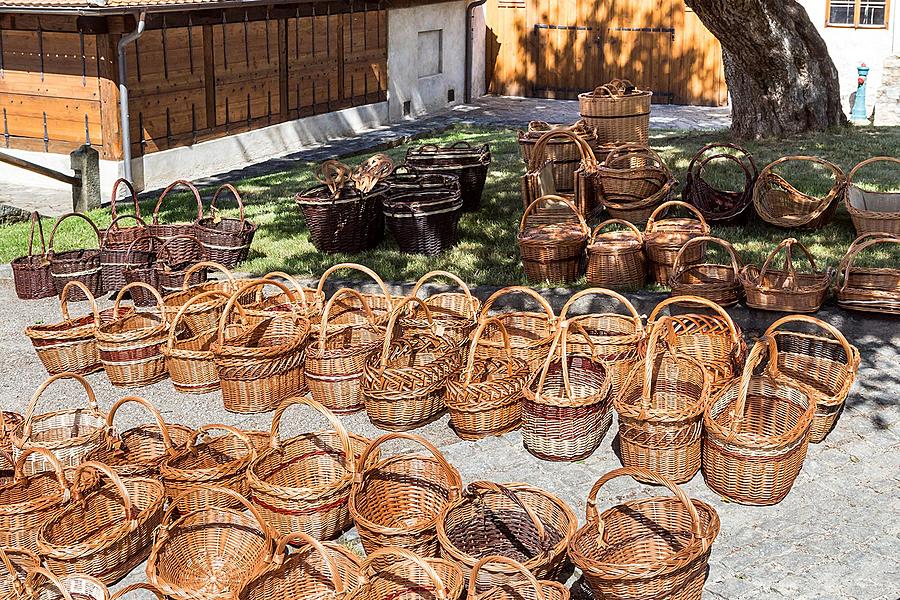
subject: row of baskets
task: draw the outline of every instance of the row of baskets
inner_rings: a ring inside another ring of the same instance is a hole
[[[56,221],[46,244],[40,217],[36,212],[32,214],[27,254],[11,261],[17,295],[21,299],[38,299],[60,294],[69,281],[81,281],[95,297],[107,292],[115,292],[131,281],[143,281],[164,292],[180,289],[183,272],[192,264],[204,260],[212,260],[231,268],[246,259],[257,227],[245,217],[241,196],[233,186],[226,184],[217,189],[209,205],[211,216],[204,217],[202,198],[196,187],[189,182],[179,180],[168,186],[161,194],[154,208],[152,221],[148,225],[141,217],[137,196],[128,180],[118,179],[113,188],[111,206],[112,223],[102,233],[88,216],[75,213],[62,214]],[[160,222],[159,213],[165,199],[179,186],[189,190],[197,204],[197,218],[194,222],[169,224]],[[71,219],[85,221],[96,236],[97,248],[81,248],[59,251],[53,246],[60,225]],[[224,193],[232,195],[239,208],[239,218],[223,218],[218,212],[217,203]],[[116,207],[118,192],[123,185],[131,195],[134,213],[118,215]],[[35,232],[40,236],[41,252],[34,252]],[[86,297],[79,290],[72,298],[85,301]],[[124,226],[126,220],[134,221],[132,225]]]
[[[491,158],[488,145],[475,147],[466,142],[459,142],[448,147],[424,146],[408,149],[405,165],[396,168],[386,155],[375,155],[354,171],[337,161],[325,161],[315,172],[321,184],[296,195],[295,201],[302,212],[314,246],[321,252],[358,252],[373,248],[381,242],[386,227],[395,239],[401,252],[431,255],[440,254],[455,245],[458,240],[458,222],[462,212],[476,211],[479,206]]]

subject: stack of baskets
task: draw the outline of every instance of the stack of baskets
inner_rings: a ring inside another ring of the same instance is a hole
[[[584,159],[583,152],[577,141],[560,137],[553,137],[547,141],[543,149],[544,155],[552,164],[555,189],[557,193],[574,193],[575,174],[579,169]],[[531,164],[531,159],[538,142],[547,132],[560,128],[541,121],[531,121],[528,125],[527,131],[519,131],[517,137],[523,160],[527,164]],[[596,131],[581,120],[566,128],[572,133],[576,135],[591,147],[597,143]]]
[[[556,128],[544,133],[537,141],[531,150],[525,174],[522,176],[520,185],[523,204],[525,208],[541,197],[547,195],[563,195],[575,205],[581,214],[588,218],[600,210],[601,206],[595,179],[597,160],[586,140],[573,128]],[[571,179],[560,188],[557,184],[557,180],[562,174],[569,175],[569,170],[559,174],[550,150],[553,143],[571,146],[579,158],[571,172]]]
[[[146,229],[146,223],[141,219],[140,210],[136,193],[131,183],[125,179],[118,179],[114,184],[111,196],[110,212],[112,220],[104,234],[101,249],[101,263],[103,286],[106,291],[115,292],[126,284],[123,270],[127,263],[128,248],[134,240],[143,235]],[[124,185],[128,191],[133,205],[134,213],[118,215],[116,207],[119,187]],[[134,224],[128,227],[124,227],[119,223],[126,220],[133,220]]]
[[[458,240],[458,224],[463,206],[459,179],[454,175],[411,172],[407,174],[394,174],[386,180],[390,187],[382,200],[384,219],[387,229],[393,236],[402,252],[432,256],[442,253],[454,246]]]
[[[458,142],[446,147],[426,145],[408,149],[405,159],[406,165],[415,172],[422,173],[453,175],[458,178],[463,204],[462,211],[467,212],[476,211],[480,206],[486,178],[491,161],[489,145],[473,146],[467,142]]]
[[[602,142],[634,142],[644,144],[648,143],[652,91],[637,89],[629,80],[615,79],[589,92],[578,95],[581,118],[589,126],[595,129],[598,140]]]
[[[526,276],[532,282],[546,281],[563,283],[575,281],[582,275],[584,263],[584,253],[590,232],[582,214],[575,206],[562,196],[542,196],[527,207],[521,219],[517,238]],[[560,214],[559,206],[569,210],[567,215]]]

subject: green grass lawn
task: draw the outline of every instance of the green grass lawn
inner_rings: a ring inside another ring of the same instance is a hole
[[[387,280],[414,280],[430,269],[445,269],[457,273],[470,284],[512,284],[524,282],[516,238],[521,210],[519,179],[524,171],[513,129],[457,128],[413,143],[447,143],[461,140],[490,144],[493,157],[480,212],[464,215],[460,222],[460,242],[454,249],[438,258],[401,254],[390,236],[375,250],[355,255],[322,255],[310,243],[304,220],[292,197],[313,184],[313,163],[299,162],[290,170],[235,181],[247,206],[247,216],[259,225],[249,259],[240,269],[258,274],[278,269],[304,276],[317,276],[335,262],[352,261],[371,266]],[[874,155],[900,155],[900,128],[864,127],[808,136],[747,143],[760,167],[781,156],[791,154],[817,155],[832,161],[848,172],[856,163]],[[745,262],[762,263],[767,253],[783,238],[794,235],[810,248],[820,265],[836,266],[855,234],[847,211],[841,205],[834,220],[825,228],[815,232],[785,231],[757,221],[746,226],[714,227],[712,234],[731,241]],[[707,142],[730,140],[729,132],[656,132],[651,132],[651,142],[681,181],[693,154]],[[900,173],[895,166],[874,166],[860,173],[857,181],[869,189],[900,192]],[[17,224],[0,228],[0,258],[4,263],[24,253],[29,224]],[[62,225],[53,246],[59,250],[95,244],[87,227],[73,220]],[[809,167],[783,172],[801,191],[823,193],[831,186],[822,172]],[[163,222],[191,221],[196,214],[192,198],[179,193],[167,199],[160,216]],[[725,184],[731,180],[733,174],[711,167],[708,179]],[[109,212],[107,208],[91,212],[91,216],[102,229],[109,225]],[[863,260],[867,263],[890,260],[896,264],[896,256],[874,253]],[[403,160],[406,145],[386,152],[399,163]],[[141,209],[149,222],[154,200],[142,201]],[[349,163],[358,163],[368,155],[343,158]],[[212,196],[214,189],[201,189],[206,202]],[[44,225],[48,236],[52,221],[47,220]]]

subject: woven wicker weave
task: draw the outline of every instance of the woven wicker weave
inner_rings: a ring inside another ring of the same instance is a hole
[[[583,155],[579,144],[570,139],[560,138],[553,138],[544,147],[544,156],[552,162],[555,186],[556,192],[569,193],[574,191],[575,174],[580,167]],[[551,125],[542,121],[532,121],[528,123],[527,131],[517,131],[517,139],[524,163],[529,164],[536,144],[546,132],[562,127],[567,128],[585,141],[590,148],[598,142],[596,132],[592,127],[588,127],[583,121],[579,121],[569,126],[561,125]]]
[[[520,185],[524,209],[539,198],[546,195],[565,195],[586,219],[600,210],[600,199],[594,183],[594,176],[597,166],[597,161],[589,144],[577,131],[570,128],[562,127],[548,131],[540,137],[533,147],[525,174],[520,181]],[[547,148],[550,144],[562,140],[573,145],[579,151],[580,159],[573,173],[573,180],[561,188],[557,188],[554,161]]]
[[[31,215],[31,226],[27,249],[27,254],[13,259],[10,264],[12,270],[17,297],[24,300],[40,299],[56,295],[56,290],[50,271],[50,266],[46,254],[46,245],[39,213],[35,211]],[[33,253],[34,234],[36,227],[39,233],[41,244],[41,251],[38,255]]]
[[[743,297],[744,291],[740,281],[740,271],[743,265],[731,244],[723,239],[710,236],[700,236],[687,241],[678,252],[675,258],[668,284],[674,296],[686,295],[703,297],[725,307],[737,304]],[[730,260],[730,266],[708,262],[696,262],[692,264],[684,258],[694,253],[694,246],[706,246],[711,244],[722,248]]]
[[[296,299],[296,303],[291,303],[288,296],[279,290],[275,294],[268,296],[264,295],[264,288],[260,288],[255,293],[259,295],[251,303],[239,298],[239,302],[243,304],[249,318],[258,320],[267,318],[274,312],[298,312],[314,322],[321,316],[325,301],[325,294],[320,290],[303,286],[292,276],[284,272],[274,271],[265,275],[262,279],[267,280],[280,280],[289,285]]]
[[[839,197],[843,194],[846,178],[839,166],[820,158],[807,156],[789,156],[780,158],[763,168],[754,187],[753,200],[755,209],[760,218],[769,223],[780,227],[796,229],[818,229],[828,224],[834,214]],[[820,198],[800,191],[775,171],[776,167],[789,163],[802,163],[818,165],[830,171],[833,177],[833,183],[828,193]]]
[[[613,79],[609,83],[599,86],[591,92],[578,94],[580,113],[586,124],[596,129],[598,141],[607,142],[630,142],[647,143],[649,136],[649,126],[651,107],[652,91],[638,89],[627,79]]]
[[[889,234],[864,234],[853,243],[841,263],[836,293],[838,304],[845,309],[867,313],[872,312],[878,314],[900,314],[900,270],[889,261],[890,266],[876,267],[862,267],[854,265],[858,255],[868,249],[886,245],[896,246],[900,244],[900,239],[893,237]],[[896,256],[895,252],[888,257]]]
[[[764,333],[776,340],[778,371],[783,375],[807,387],[811,400],[815,401],[816,409],[811,428],[810,443],[822,442],[836,424],[857,375],[860,363],[859,350],[848,342],[845,336],[833,326],[815,318],[803,315],[792,315],[777,320]],[[810,325],[817,332],[809,333],[784,328],[787,324],[800,323]]]
[[[735,381],[709,402],[704,413],[703,471],[707,484],[717,493],[734,502],[753,505],[769,505],[778,503],[788,494],[801,468],[807,452],[810,430],[817,404],[805,387],[779,374],[777,344],[771,336],[763,336],[751,350],[741,378]],[[768,368],[758,376],[753,372],[761,365],[767,350],[768,354]]]
[[[417,304],[409,306],[409,314],[400,318],[398,322],[405,336],[414,335],[421,332],[434,333],[457,345],[464,345],[477,325],[481,302],[471,294],[469,287],[458,277],[450,272],[437,270],[429,272],[419,278],[409,295],[418,297],[425,283],[436,278],[446,278],[455,283],[462,291],[458,292],[442,292],[423,298],[431,315],[433,324],[429,323],[425,317],[425,311]]]
[[[207,251],[196,237],[191,235],[176,235],[162,241],[156,253],[156,261],[153,266],[155,273],[155,287],[165,296],[179,292],[184,289],[184,283],[189,280],[189,285],[197,285],[207,281],[207,273],[205,268],[191,269],[197,263],[205,263],[209,261],[209,256]],[[186,277],[190,273],[194,275],[190,278]]]
[[[555,195],[546,195],[537,199],[527,207],[521,218],[517,239],[525,273],[529,281],[536,282],[546,281],[563,283],[576,281],[581,276],[584,266],[584,252],[591,232],[579,210],[565,198]],[[547,210],[552,211],[551,222],[547,222],[547,215],[541,213]],[[568,209],[567,213],[558,211],[560,205]]]
[[[244,261],[247,257],[257,228],[256,224],[245,218],[244,204],[240,195],[235,187],[230,184],[224,184],[217,189],[210,203],[210,211],[212,216],[199,219],[195,225],[195,235],[201,241],[209,256],[210,260],[220,263],[229,268],[233,268],[239,263]],[[219,198],[224,192],[230,193],[234,198],[238,206],[239,218],[223,218],[218,214],[216,203]]]
[[[643,288],[647,277],[647,268],[644,247],[644,237],[642,232],[630,222],[619,219],[609,219],[599,224],[593,231],[587,246],[587,280],[590,285],[605,288],[631,291]],[[619,225],[626,227],[625,231],[600,232],[612,225]]]
[[[185,319],[185,315],[194,305],[220,306],[231,297],[226,292],[214,290],[195,295],[180,307],[171,323],[166,345],[161,349],[175,390],[184,393],[207,393],[220,389],[220,381],[212,348],[217,338],[217,327],[194,334],[181,333],[176,340],[176,335]],[[220,312],[214,308],[211,312]],[[238,303],[239,313],[241,308]]]
[[[102,242],[101,235],[93,221],[85,215],[80,213],[67,213],[60,216],[55,222],[48,241],[47,257],[50,263],[50,272],[57,294],[61,294],[66,284],[70,281],[81,281],[91,292],[96,297],[101,295],[104,291],[102,280],[102,271],[100,259]],[[58,252],[54,248],[54,242],[59,226],[68,219],[76,217],[85,221],[96,235],[97,249],[82,248]],[[70,297],[73,301],[83,301],[88,298],[77,289]]]
[[[85,574],[74,574],[59,578],[49,570],[41,568],[36,568],[29,573],[26,579],[26,597],[35,600],[109,600],[110,596],[107,587],[96,578]]]
[[[696,153],[689,164],[682,194],[684,201],[697,207],[707,221],[724,224],[737,222],[746,216],[753,201],[753,191],[760,172],[752,156],[746,149],[736,144],[728,143],[712,143],[704,146]],[[744,176],[744,187],[739,190],[719,190],[703,178],[703,171],[714,161],[723,161],[736,164]]]
[[[459,180],[464,212],[475,212],[480,206],[487,174],[491,163],[490,145],[473,146],[467,142],[461,141],[446,147],[440,147],[431,144],[408,148],[404,162],[415,173],[455,175]]]
[[[163,242],[159,238],[145,234],[134,240],[128,247],[126,251],[122,272],[126,284],[139,282],[146,284],[152,288],[157,290],[157,272],[155,265],[158,250]],[[153,295],[146,290],[138,288],[132,288],[129,293],[135,307],[148,307],[156,305],[156,300]]]
[[[539,371],[547,356],[556,332],[558,321],[549,303],[539,294],[530,288],[518,286],[510,286],[496,291],[483,303],[480,319],[486,319],[494,305],[502,297],[517,294],[527,295],[538,304],[540,311],[516,311],[499,313],[495,315],[504,325],[508,334],[514,357],[524,360],[528,365],[533,377]],[[478,342],[476,358],[505,358],[506,354],[503,338],[499,331],[494,328],[488,328]]]
[[[24,451],[16,461],[12,480],[0,484],[0,548],[17,548],[37,552],[37,537],[42,525],[69,501],[71,493],[62,464],[50,450],[35,446]],[[36,454],[47,467],[27,475],[25,468]]]
[[[761,268],[754,265],[747,265],[741,270],[740,279],[746,295],[746,303],[748,307],[764,310],[804,313],[810,313],[818,311],[824,301],[833,278],[833,273],[818,271],[813,256],[804,245],[794,238],[789,238],[782,241],[769,255]],[[796,273],[793,263],[793,250],[795,246],[799,248],[811,266],[811,273]],[[769,269],[774,259],[783,249],[785,253],[785,261],[782,270]]]
[[[110,600],[121,600],[134,593],[140,590],[145,593],[134,594],[142,600],[146,600],[148,595],[152,595],[158,600],[166,600],[165,595],[156,587],[146,582],[138,582],[122,587],[111,596]]]
[[[669,478],[646,469],[627,467],[609,472],[595,483],[588,496],[586,524],[576,533],[569,547],[569,557],[582,571],[595,597],[612,600],[660,599],[673,600],[701,600],[711,548],[720,529],[720,520],[714,508],[705,502],[691,498]],[[611,480],[624,476],[667,487],[675,496],[641,497],[618,504],[600,513],[597,506],[597,495],[602,487]]]
[[[34,569],[40,567],[41,558],[30,550],[22,548],[0,547],[0,566],[3,570],[0,574],[0,600],[17,600],[25,595],[24,583],[27,574]]]
[[[459,566],[446,560],[431,558],[424,558],[403,548],[383,548],[369,555],[361,567],[362,582],[356,590],[347,595],[346,600],[459,600],[465,585],[465,578]]]
[[[202,261],[192,265],[183,272],[182,281],[179,285],[179,290],[167,293],[164,298],[167,319],[171,325],[182,307],[196,296],[211,291],[223,292],[224,296],[207,296],[204,302],[191,302],[191,306],[182,315],[181,322],[184,336],[191,336],[201,334],[217,328],[228,297],[235,293],[240,286],[228,268],[218,263],[207,261]],[[208,270],[214,270],[224,275],[224,280],[208,280]],[[240,302],[247,302],[252,294],[239,298]]]
[[[595,185],[601,196],[602,205],[611,217],[628,221],[635,224],[644,224],[655,208],[670,199],[677,183],[673,175],[659,155],[647,146],[636,144],[624,144],[611,151],[597,169]]]
[[[858,236],[870,232],[880,232],[900,234],[900,192],[883,192],[866,190],[852,181],[859,170],[869,165],[877,163],[893,163],[895,167],[900,164],[900,159],[886,156],[868,158],[854,166],[848,174],[844,191],[844,203],[850,215]]]
[[[522,563],[503,556],[484,556],[473,568],[469,580],[467,600],[569,600],[569,590],[562,584],[555,581],[538,581]],[[482,582],[487,579],[488,581],[500,579],[499,584],[487,585]]]
[[[159,238],[164,243],[168,240],[177,236],[188,236],[193,237],[196,231],[195,223],[203,218],[203,208],[200,193],[194,185],[188,181],[182,180],[176,180],[164,189],[157,201],[152,214],[152,222],[147,227],[147,234]],[[165,198],[177,187],[185,187],[193,196],[197,206],[197,218],[188,223],[166,224],[160,222],[159,213]],[[195,242],[188,238],[180,237],[178,240],[169,245],[169,259],[172,264],[180,264],[195,261],[196,251]]]
[[[349,509],[366,553],[371,554],[380,548],[391,546],[406,548],[423,556],[436,557],[440,554],[435,524],[444,508],[461,493],[462,485],[460,474],[444,457],[438,449],[424,438],[409,433],[389,433],[373,441],[360,458],[349,501]],[[375,453],[381,445],[392,440],[407,440],[425,448],[430,455],[404,454],[381,458]]]
[[[107,228],[103,237],[106,246],[110,248],[125,248],[133,241],[144,233],[145,224],[141,218],[140,207],[137,194],[131,182],[124,178],[120,178],[115,181],[111,192],[110,205],[111,224]],[[119,187],[124,185],[133,208],[133,215],[119,215],[117,209]],[[135,225],[130,227],[122,227],[117,224],[118,219],[125,216],[135,219]]]
[[[378,325],[386,323],[394,309],[394,299],[380,276],[372,270],[362,265],[354,263],[338,263],[326,270],[321,276],[316,289],[317,294],[325,295],[325,286],[328,279],[332,274],[342,270],[349,270],[361,273],[372,279],[380,290],[381,294],[363,293],[370,308],[377,318]],[[341,310],[337,314],[332,313],[330,321],[335,325],[356,322],[361,322],[367,320],[365,315],[360,313],[360,305],[352,302],[340,304]],[[313,323],[314,331],[316,323],[314,319]]]
[[[648,219],[644,234],[645,248],[651,273],[659,285],[668,285],[676,258],[680,253],[682,264],[696,264],[704,259],[706,248],[704,244],[692,245],[688,252],[681,252],[688,241],[696,237],[705,236],[709,233],[709,227],[702,215],[695,207],[680,201],[669,201],[657,206]],[[660,216],[676,208],[683,209],[693,214],[696,218],[671,217],[660,220]]]
[[[127,283],[124,272],[125,268],[130,265],[128,261],[129,249],[134,241],[143,236],[146,230],[146,223],[136,215],[125,214],[114,218],[109,227],[103,235],[100,251],[101,274],[103,289],[108,292],[116,292]],[[120,227],[119,222],[125,220],[134,220],[137,225],[130,227]],[[116,242],[112,240],[122,240]]]

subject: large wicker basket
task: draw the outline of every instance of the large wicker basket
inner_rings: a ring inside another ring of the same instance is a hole
[[[755,209],[760,218],[773,225],[786,228],[809,229],[818,229],[828,224],[834,214],[838,200],[844,189],[846,177],[838,166],[826,160],[817,157],[803,156],[788,156],[780,158],[763,168],[754,187],[753,200]],[[789,163],[809,163],[821,166],[832,173],[833,181],[830,189],[823,197],[816,196],[802,192],[776,172],[776,168]]]
[[[217,328],[195,333],[185,333],[182,326],[187,312],[198,305],[214,304],[219,306],[230,297],[228,293],[216,290],[196,294],[180,307],[171,323],[166,345],[162,349],[162,353],[166,360],[166,366],[175,389],[183,393],[202,394],[220,389],[220,380],[215,361],[215,357],[212,347],[217,337]]]
[[[41,447],[34,447],[25,450],[15,463],[13,479],[0,483],[0,548],[15,548],[34,552],[38,551],[37,538],[43,524],[53,516],[62,507],[68,503],[71,497],[71,490],[62,464],[51,451]],[[34,462],[34,456],[39,457],[46,468],[35,471],[31,474],[25,472],[26,465]]]
[[[745,292],[747,306],[756,309],[788,312],[807,313],[817,312],[824,301],[833,278],[833,273],[818,271],[814,257],[804,245],[794,238],[789,238],[782,241],[769,255],[761,268],[754,265],[747,265],[741,270],[740,279]],[[811,271],[807,273],[797,273],[793,263],[793,250],[795,246],[800,249],[810,264]],[[770,268],[775,258],[783,250],[785,254],[785,261],[782,269],[778,270]]]
[[[495,315],[504,325],[508,334],[513,356],[526,361],[533,376],[539,371],[547,356],[558,326],[558,321],[549,303],[539,294],[530,288],[518,286],[510,286],[499,290],[492,294],[484,303],[481,310],[481,319],[486,318],[499,299],[514,294],[523,294],[529,297],[539,305],[539,311],[517,310],[499,313]],[[499,330],[491,327],[487,329],[485,334],[479,339],[476,358],[504,358],[506,354],[504,341]]]
[[[61,294],[66,284],[71,281],[81,281],[90,291],[94,297],[100,296],[104,291],[102,279],[102,269],[100,259],[102,242],[101,235],[93,221],[84,214],[76,213],[67,213],[58,218],[51,231],[48,243],[47,257],[50,263],[50,273],[57,293]],[[54,240],[60,225],[71,217],[76,217],[85,221],[96,235],[97,249],[82,248],[57,252],[54,248]],[[88,299],[80,290],[76,290],[70,297],[74,301],[83,301]]]
[[[384,220],[382,200],[390,188],[384,184],[378,184],[370,192],[364,193],[351,186],[342,187],[335,195],[327,185],[317,185],[295,196],[295,201],[303,215],[313,243],[318,251],[326,253],[357,253],[377,246],[383,238],[384,230]]]
[[[454,175],[458,177],[463,203],[463,212],[476,211],[480,206],[484,187],[491,160],[490,148],[487,144],[480,146],[474,146],[462,140],[447,147],[428,145],[408,148],[405,159],[406,165],[415,173]]]
[[[50,272],[50,268],[40,215],[35,210],[31,215],[31,226],[27,249],[27,254],[13,259],[10,264],[12,269],[16,293],[19,299],[27,300],[40,299],[56,295],[56,289]],[[42,251],[36,255],[33,248],[35,229],[39,231]]]
[[[526,276],[530,282],[541,282],[545,281],[561,283],[573,282],[581,276],[584,263],[584,253],[590,231],[582,215],[574,205],[561,196],[547,195],[539,198],[529,205],[522,216],[517,239]],[[568,215],[556,208],[561,205],[569,209]],[[547,215],[543,214],[546,209],[554,213],[548,222]]]
[[[868,158],[854,166],[848,174],[844,191],[844,202],[858,235],[870,232],[880,232],[896,234],[900,234],[900,192],[886,192],[866,190],[853,181],[859,170],[871,164],[884,163],[893,163],[895,170],[900,163],[900,159],[886,156]]]
[[[596,170],[596,186],[601,195],[602,205],[611,217],[628,221],[635,224],[644,224],[656,207],[670,199],[677,183],[673,175],[659,155],[648,147],[637,144],[624,144],[611,151]]]
[[[759,171],[752,155],[745,149],[737,144],[727,143],[710,143],[701,148],[691,160],[689,164],[682,196],[684,201],[697,207],[708,222],[727,224],[738,222],[746,216],[753,202],[753,193]],[[744,175],[744,187],[739,190],[720,190],[703,178],[703,173],[707,166],[716,161],[735,164]]]
[[[598,142],[634,142],[646,144],[649,137],[649,127],[651,107],[652,91],[637,89],[630,81],[623,79],[613,79],[609,83],[599,86],[591,92],[583,93],[578,96],[580,113],[583,120],[587,125],[596,129]]]
[[[587,218],[599,211],[601,207],[595,180],[597,161],[590,146],[577,132],[569,128],[557,128],[549,131],[539,138],[531,152],[525,175],[522,176],[520,184],[523,203],[523,208],[527,208],[532,202],[545,195],[564,195],[571,200],[581,214]],[[557,187],[554,162],[547,149],[550,144],[562,140],[578,149],[579,157],[577,168],[573,172],[573,180],[561,188]]]
[[[199,191],[191,182],[183,180],[176,180],[164,189],[157,201],[152,214],[152,222],[146,228],[147,234],[158,238],[164,243],[168,240],[177,236],[189,236],[193,237],[196,231],[195,223],[203,218],[203,210],[202,201]],[[177,187],[184,187],[193,195],[197,208],[197,217],[189,222],[179,223],[161,223],[159,215],[164,199]],[[169,245],[169,255],[171,264],[181,264],[196,260],[196,249],[193,241],[189,238],[182,237]]]
[[[884,234],[864,234],[853,243],[842,261],[836,292],[838,305],[845,309],[866,313],[887,314],[900,314],[900,269],[895,266],[867,267],[858,266],[854,264],[859,254],[871,248],[888,245],[896,247],[900,244],[900,239]]]
[[[224,184],[217,189],[210,203],[210,209],[212,216],[199,219],[195,225],[195,235],[200,240],[207,252],[210,260],[217,262],[229,268],[233,268],[247,258],[257,228],[256,224],[245,218],[245,211],[242,199],[236,188],[230,184]],[[223,218],[218,213],[216,205],[217,199],[225,192],[231,193],[237,203],[239,212],[238,218]]]
[[[458,225],[463,205],[458,179],[450,175],[425,174],[420,177],[429,182],[418,189],[412,190],[391,188],[382,201],[385,224],[388,231],[393,235],[401,252],[434,256],[451,249],[459,241]],[[441,177],[445,183],[440,187],[432,182],[435,177]]]

